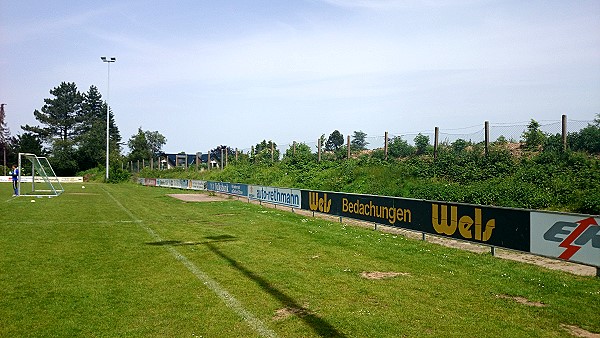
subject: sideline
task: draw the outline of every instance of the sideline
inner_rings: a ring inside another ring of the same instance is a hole
[[[267,337],[274,338],[278,337],[276,333],[268,328],[262,321],[246,310],[238,300],[208,275],[197,267],[194,263],[171,246],[165,246],[174,258],[181,262],[192,274],[212,291],[230,308],[241,317],[255,330],[263,337]],[[122,210],[136,223],[150,235],[154,241],[159,242],[164,241],[155,231],[146,225],[121,203],[108,191],[101,184],[101,188],[115,203]]]

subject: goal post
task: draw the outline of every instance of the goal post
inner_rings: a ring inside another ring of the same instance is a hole
[[[19,196],[50,197],[57,196],[64,192],[64,190],[53,169],[46,157],[38,156],[34,154],[26,153],[19,153],[18,164],[19,171],[18,184],[18,188]]]

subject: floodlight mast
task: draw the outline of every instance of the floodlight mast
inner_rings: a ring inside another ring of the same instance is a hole
[[[107,63],[108,67],[107,87],[106,102],[107,106],[106,111],[106,164],[106,176],[105,178],[108,183],[109,175],[109,142],[110,138],[109,131],[109,99],[110,77],[110,63],[116,62],[116,57],[112,57],[108,58],[102,55],[101,60]]]

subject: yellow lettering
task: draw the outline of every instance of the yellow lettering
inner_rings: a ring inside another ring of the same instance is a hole
[[[309,204],[310,210],[312,210],[314,211],[318,209],[318,194],[313,192],[309,192]]]
[[[399,210],[401,209],[389,208],[388,222],[393,225],[396,222],[397,210]]]
[[[452,235],[456,231],[457,225],[456,216],[457,212],[457,208],[455,206],[451,206],[451,215],[450,224],[448,224],[447,211],[447,205],[441,205],[439,215],[438,217],[438,204],[432,204],[432,224],[436,232],[441,233],[448,235]]]
[[[455,206],[450,206],[450,218],[448,218],[448,205],[443,205],[432,204],[432,224],[436,233],[445,234],[451,236],[455,233],[458,228],[460,236],[466,239],[471,239],[474,237],[475,240],[483,241],[487,241],[491,238],[495,225],[495,219],[489,219],[485,225],[485,231],[482,231],[483,223],[482,209],[478,208],[474,208],[474,217],[467,215],[463,215],[457,221],[458,213],[458,208]],[[404,215],[405,220],[410,217],[410,210],[406,209]],[[397,218],[400,219],[403,217],[397,214]]]
[[[412,217],[411,210],[409,209],[404,209],[403,212],[403,220],[408,223],[411,223],[412,221]]]
[[[467,216],[462,216],[459,220],[458,228],[461,235],[465,238],[472,238],[471,230],[470,229],[473,224],[473,220],[471,217]]]
[[[481,209],[477,208],[475,208],[475,239],[477,240],[481,240],[482,228],[482,220]]]
[[[309,208],[314,211],[318,210],[321,212],[325,212],[325,213],[329,212],[331,205],[331,200],[327,198],[327,193],[324,193],[323,198],[320,198],[318,193],[314,192],[309,192]]]
[[[483,241],[487,241],[491,238],[492,232],[495,227],[495,219],[490,219],[486,224],[486,228],[483,234]]]

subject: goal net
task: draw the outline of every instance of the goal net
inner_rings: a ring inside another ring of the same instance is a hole
[[[60,195],[64,190],[49,162],[46,157],[42,157],[27,153],[19,153],[18,163],[19,171],[18,186],[19,196],[26,196],[49,197]]]

